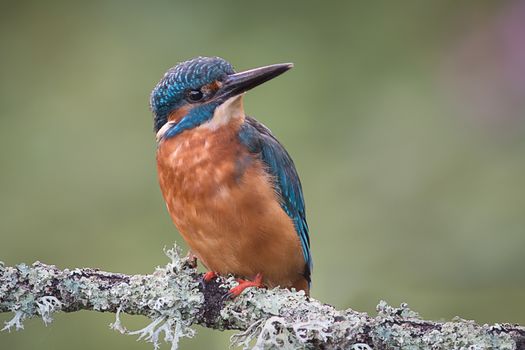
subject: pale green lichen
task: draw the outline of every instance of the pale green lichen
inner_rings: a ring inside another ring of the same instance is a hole
[[[378,316],[375,321],[377,325],[372,334],[372,339],[376,342],[387,344],[389,348],[411,349],[440,349],[477,350],[488,349],[511,350],[515,348],[515,342],[509,334],[492,332],[493,329],[487,325],[480,326],[471,321],[459,319],[453,322],[440,323],[438,328],[427,332],[415,327],[407,327],[398,321],[409,322],[416,324],[426,322],[421,320],[418,314],[410,310],[406,304],[402,304],[400,308],[395,308],[388,306],[385,302],[381,302],[378,306]]]
[[[61,306],[62,304],[56,297],[52,296],[46,296],[39,298],[36,302],[38,309],[38,313],[41,317],[43,321],[46,325],[52,322],[52,314],[61,310]]]
[[[282,289],[250,289],[234,300],[210,303],[213,298],[206,300],[198,287],[199,278],[176,247],[165,252],[171,261],[165,266],[156,268],[152,274],[129,276],[109,273],[91,269],[60,270],[53,266],[36,263],[31,266],[21,264],[14,267],[6,267],[0,262],[0,312],[14,312],[14,317],[5,324],[4,330],[22,329],[24,319],[40,316],[46,324],[51,322],[53,313],[60,311],[76,311],[82,309],[116,312],[116,316],[111,328],[121,333],[136,336],[140,339],[151,342],[157,350],[161,341],[170,342],[172,350],[177,349],[181,337],[194,337],[195,331],[190,327],[196,323],[218,329],[236,329],[242,331],[231,338],[232,345],[256,349],[314,349],[318,348],[362,350],[381,349],[422,349],[445,350],[451,349],[470,350],[498,349],[507,350],[515,349],[517,337],[524,336],[524,328],[509,325],[479,326],[473,322],[460,319],[445,323],[435,323],[423,320],[405,304],[396,309],[382,300],[377,307],[378,314],[374,317],[348,309],[341,311],[313,299],[308,299],[303,292],[294,292]],[[151,323],[142,329],[134,331],[126,330],[119,317],[121,313],[145,315],[151,319]],[[212,307],[217,311],[212,318],[203,318],[200,308]],[[231,277],[223,281],[225,287],[214,291],[221,293],[238,283]]]
[[[329,328],[333,323],[333,308],[324,305],[314,300],[308,302],[303,292],[295,293],[281,289],[273,289],[262,292],[251,290],[247,292],[245,296],[227,305],[221,312],[221,316],[231,322],[251,322],[251,326],[241,333],[234,335],[231,339],[232,345],[241,346],[246,350],[253,345],[253,349],[284,349],[313,348],[311,341],[315,339],[321,342],[325,342],[334,337],[334,329]]]
[[[143,276],[131,277],[129,298],[134,300],[138,299],[151,310],[150,317],[153,321],[141,330],[129,331],[122,325],[119,315],[122,310],[122,306],[117,310],[115,322],[109,326],[119,332],[130,335],[138,335],[138,338],[153,343],[155,349],[159,349],[160,339],[170,343],[173,350],[177,349],[179,340],[184,337],[193,337],[196,333],[191,327],[199,307],[203,302],[203,296],[198,290],[198,284],[189,272],[184,260],[180,255],[180,250],[176,247],[164,251],[171,261],[165,267],[157,267],[153,274],[154,278],[148,284],[144,284]],[[173,290],[177,293],[166,293],[166,290]],[[121,290],[119,294],[125,294]]]
[[[159,348],[159,340],[163,339],[172,344],[172,348],[176,350],[180,337],[192,337],[195,332],[191,327],[200,306],[203,302],[203,297],[198,288],[198,283],[193,276],[194,270],[185,265],[185,261],[181,258],[179,249],[175,247],[164,252],[171,260],[166,266],[157,268],[152,275],[121,276],[88,269],[61,270],[37,262],[30,266],[20,264],[13,268],[6,268],[1,264],[0,289],[1,311],[14,311],[14,317],[6,323],[3,330],[23,329],[23,320],[39,315],[46,324],[52,321],[52,314],[62,309],[62,302],[54,296],[46,294],[48,290],[56,289],[54,292],[70,299],[72,304],[68,308],[87,308],[98,311],[109,311],[117,309],[123,312],[146,315],[152,319],[151,324],[141,330],[129,332],[121,325],[118,313],[112,328],[152,342],[155,348]],[[110,285],[108,281],[119,276],[123,279]],[[18,288],[18,284],[24,284],[25,288]]]
[[[350,350],[373,350],[368,344],[362,343],[357,343],[351,346]]]
[[[315,348],[322,344],[329,348],[373,349],[377,347],[384,349],[400,349],[413,350],[424,349],[447,350],[451,349],[466,350],[476,350],[493,349],[510,350],[515,348],[515,342],[510,334],[493,332],[494,327],[480,326],[471,321],[460,320],[439,324],[421,320],[419,314],[409,309],[407,304],[403,304],[398,308],[392,307],[382,300],[377,307],[378,315],[373,318],[353,310],[339,311],[313,300],[306,302],[304,296],[277,289],[264,292],[248,292],[246,297],[227,306],[221,316],[241,322],[251,322],[244,332],[234,335],[231,339],[232,344],[247,349],[282,349]],[[355,341],[364,337],[368,338],[366,342]],[[273,304],[268,306],[268,299]]]
[[[5,327],[1,330],[6,330],[10,331],[11,329],[20,330],[24,328],[22,322],[26,319],[36,316],[40,316],[45,324],[52,322],[52,314],[61,309],[61,303],[56,297],[50,296],[34,297],[48,287],[53,276],[47,269],[41,268],[40,263],[36,262],[30,267],[24,264],[17,265],[16,268],[6,268],[2,265],[2,275],[0,290],[0,300],[8,299],[10,301],[1,306],[2,308],[16,313],[13,318],[5,323]],[[31,287],[31,293],[25,288],[15,288],[16,282],[22,280]],[[10,293],[9,298],[5,298],[7,293]],[[12,293],[13,288],[16,292]]]
[[[0,330],[4,331],[8,331],[10,332],[13,327],[14,327],[16,331],[24,329],[23,322],[23,320],[27,317],[25,317],[23,312],[21,311],[15,311],[15,313],[12,319],[8,321],[5,322],[5,326]]]

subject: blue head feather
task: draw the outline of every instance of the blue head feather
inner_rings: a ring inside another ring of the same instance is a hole
[[[232,65],[224,59],[217,57],[200,57],[180,63],[176,66],[168,70],[164,76],[152,91],[150,99],[150,105],[154,115],[154,129],[156,133],[168,120],[168,116],[172,111],[181,107],[186,103],[185,97],[186,92],[192,89],[197,89],[234,72]],[[215,106],[209,105],[201,105],[191,110],[187,116],[172,129],[167,137],[172,136],[186,129],[199,125],[208,119],[212,117]]]

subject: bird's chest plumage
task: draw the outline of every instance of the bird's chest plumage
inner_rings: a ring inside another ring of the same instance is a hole
[[[190,130],[163,142],[158,149],[157,161],[160,186],[169,212],[175,224],[185,239],[196,253],[212,249],[218,249],[237,237],[230,237],[233,233],[242,234],[242,230],[247,228],[240,223],[253,220],[253,204],[259,196],[257,189],[251,191],[250,187],[263,187],[269,185],[266,174],[255,158],[239,142],[235,128],[225,127],[220,130],[213,130],[203,127]],[[208,260],[205,253],[200,255],[203,261]]]
[[[197,128],[165,141],[160,145],[157,155],[157,162],[160,186],[169,212],[175,224],[186,240],[190,244],[194,241],[203,242],[210,228],[217,229],[222,217],[231,216],[231,203],[233,193],[237,189],[246,169],[239,169],[239,157],[249,160],[249,155],[242,150],[232,130],[217,132]]]
[[[223,130],[210,130],[204,127],[190,130],[170,139],[162,141],[157,152],[157,161],[160,186],[169,212],[173,221],[192,250],[209,269],[224,274],[231,273],[242,276],[252,276],[261,271],[269,285],[290,285],[304,270],[304,262],[301,251],[299,239],[292,221],[282,209],[272,183],[273,179],[268,174],[263,163],[240,143],[235,128],[224,127]]]
[[[163,189],[170,191],[170,195],[190,200],[196,198],[213,196],[215,191],[221,186],[232,180],[234,165],[234,156],[237,151],[237,146],[233,140],[233,135],[217,135],[204,131],[188,131],[177,137],[165,141],[160,145],[157,156],[160,180],[170,180],[162,184]]]

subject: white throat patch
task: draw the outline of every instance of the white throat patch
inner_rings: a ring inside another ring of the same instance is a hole
[[[232,119],[243,118],[245,117],[243,106],[243,97],[244,93],[231,98],[227,100],[215,109],[212,119],[205,123],[199,126],[198,128],[209,128],[207,129],[215,130],[222,126],[227,125]],[[162,126],[156,134],[156,139],[158,143],[167,131],[174,125],[177,123],[173,121],[169,121]]]
[[[215,130],[222,126],[227,124],[233,119],[240,118],[244,118],[245,115],[243,105],[243,94],[232,97],[215,109],[214,114],[211,120],[201,126],[206,127],[210,129]]]

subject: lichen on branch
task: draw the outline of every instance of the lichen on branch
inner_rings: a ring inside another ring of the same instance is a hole
[[[177,349],[180,338],[196,335],[192,325],[196,324],[219,330],[232,329],[241,331],[230,339],[233,345],[257,349],[295,349],[299,348],[328,349],[525,349],[525,328],[511,324],[478,325],[473,322],[460,319],[442,323],[423,320],[405,305],[395,308],[382,302],[377,306],[378,315],[372,316],[349,309],[341,310],[307,297],[303,293],[280,289],[250,289],[234,300],[225,299],[226,292],[237,282],[232,278],[222,278],[203,285],[202,278],[185,258],[181,258],[179,250],[175,247],[166,252],[170,260],[166,266],[157,268],[150,275],[128,275],[106,272],[91,268],[63,269],[37,262],[30,266],[24,264],[8,267],[0,262],[0,312],[13,312],[13,318],[5,324],[4,331],[23,329],[23,320],[33,317],[41,317],[45,323],[51,322],[53,313],[86,310],[116,313],[116,318],[111,328],[153,343],[156,349],[162,340],[170,343],[172,349]],[[128,331],[120,320],[121,313],[147,316],[152,321],[142,330]]]

